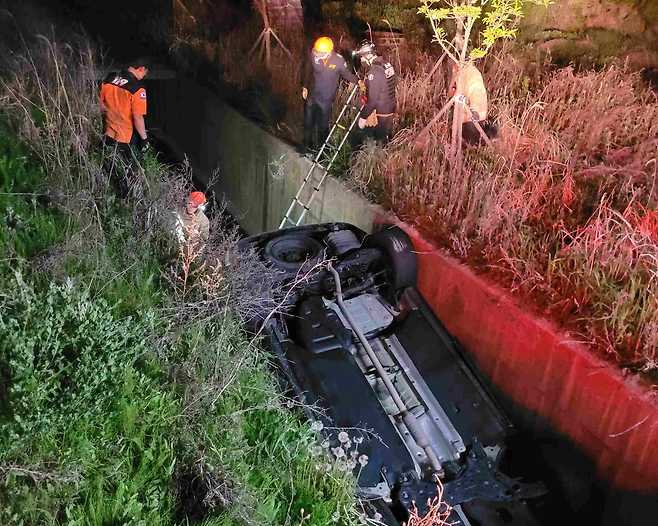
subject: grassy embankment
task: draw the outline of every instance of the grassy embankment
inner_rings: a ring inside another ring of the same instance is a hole
[[[171,170],[148,157],[127,201],[116,200],[97,149],[99,118],[96,102],[94,51],[81,45],[69,46],[37,36],[10,61],[1,80],[0,173],[0,432],[0,523],[5,524],[221,524],[295,524],[314,525],[362,523],[355,503],[352,478],[317,450],[314,433],[280,392],[258,343],[241,329],[241,318],[267,291],[261,280],[248,279],[264,270],[248,257],[235,255],[236,234],[215,221],[206,265],[188,255],[170,256],[164,235],[166,211],[183,199],[190,182],[184,169]]]
[[[446,101],[448,73],[442,67],[429,77],[438,56],[410,46],[388,57],[399,70],[397,136],[385,149],[366,148],[352,158],[347,181],[371,199],[385,205],[458,258],[487,273],[514,292],[527,298],[529,307],[559,322],[595,351],[655,381],[658,374],[658,192],[655,182],[658,172],[658,100],[637,72],[630,71],[621,63],[590,70],[558,69],[549,63],[529,65],[517,60],[514,46],[506,45],[498,47],[481,65],[489,94],[491,113],[501,132],[495,148],[468,149],[462,174],[455,174],[445,153],[450,129],[447,120],[436,124],[425,140],[413,147],[420,132]],[[271,130],[294,140],[300,137],[299,65],[302,57],[301,38],[283,35],[296,59],[292,61],[280,48],[273,49],[271,71],[255,58],[244,64],[243,57],[253,41],[258,21],[235,28],[216,43],[204,41],[202,36],[184,35],[176,43],[222,64],[224,80],[243,90],[256,78],[288,107],[271,126]],[[326,29],[343,47],[354,41],[344,27]]]

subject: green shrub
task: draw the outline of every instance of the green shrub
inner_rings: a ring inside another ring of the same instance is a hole
[[[0,120],[0,224],[0,259],[7,259],[13,257],[30,257],[62,239],[65,232],[65,223],[63,215],[53,208],[47,208],[39,203],[39,187],[43,177],[43,172],[39,165],[30,159],[25,152],[9,134],[7,127]]]
[[[334,0],[322,3],[322,12],[324,17],[329,20],[340,22],[350,19],[355,19],[371,25],[373,29],[389,29],[389,27],[407,32],[417,31],[419,19],[417,14],[418,4],[417,0],[401,0],[394,2],[383,0],[356,1]]]
[[[172,505],[168,487],[175,459],[170,429],[177,413],[177,406],[173,398],[139,362],[146,352],[144,341],[149,328],[148,320],[117,319],[110,305],[70,282],[60,285],[53,284],[41,293],[17,275],[13,283],[0,296],[0,368],[3,374],[2,417],[0,431],[0,464],[5,480],[0,492],[0,523],[65,521],[70,524],[133,523],[154,524],[167,521]]]

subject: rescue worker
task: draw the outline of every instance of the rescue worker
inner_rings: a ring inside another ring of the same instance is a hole
[[[184,205],[178,209],[174,211],[174,221],[173,234],[180,250],[190,251],[196,255],[203,252],[208,241],[209,237],[209,221],[205,213],[207,202],[206,198],[203,192],[195,191],[190,193]]]
[[[452,62],[452,79],[449,88],[448,96],[452,97],[456,94],[458,79],[461,84],[466,103],[470,109],[464,108],[462,126],[462,138],[465,144],[478,145],[484,141],[473,121],[477,122],[489,138],[495,137],[497,133],[496,127],[487,121],[488,111],[488,98],[482,75],[475,65],[468,63],[463,66],[460,74],[458,65]]]
[[[352,54],[359,59],[365,71],[364,79],[365,83],[365,94],[366,102],[362,110],[357,124],[359,129],[354,130],[351,140],[353,148],[358,147],[368,137],[382,143],[387,143],[392,134],[393,122],[396,109],[396,73],[392,65],[377,55],[374,44],[369,41],[364,41]]]
[[[302,97],[305,101],[304,116],[304,147],[305,153],[320,147],[328,136],[333,104],[341,77],[354,85],[358,82],[356,75],[350,70],[347,63],[343,57],[334,51],[333,41],[327,37],[321,37],[315,41],[310,55],[310,59],[304,62],[304,68],[302,74]]]
[[[118,185],[119,194],[124,198],[128,193],[130,180],[133,176],[134,165],[137,161],[136,151],[143,153],[148,147],[148,138],[144,118],[147,112],[147,98],[145,86],[142,81],[148,75],[148,66],[146,60],[140,58],[132,61],[130,66],[126,70],[110,73],[101,84],[100,95],[100,108],[104,119],[104,145],[106,152],[117,154],[111,156],[109,169],[111,176]],[[123,166],[118,170],[114,163],[115,159],[121,160]]]

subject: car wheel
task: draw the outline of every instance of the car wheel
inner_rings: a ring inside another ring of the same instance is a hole
[[[313,238],[305,235],[296,235],[284,235],[273,239],[268,242],[265,247],[264,252],[265,259],[269,262],[276,268],[288,271],[296,271],[300,268],[307,262],[313,264],[318,261],[322,253],[322,245]]]
[[[411,286],[415,286],[417,278],[417,262],[412,243],[408,235],[400,228],[396,226],[390,226],[366,238],[364,246],[378,248],[384,252],[388,259],[392,272],[392,283],[394,290],[399,291]]]

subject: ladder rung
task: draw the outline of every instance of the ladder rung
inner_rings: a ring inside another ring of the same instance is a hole
[[[302,208],[308,211],[310,210],[310,209],[307,204],[296,199],[295,198],[296,203]]]

